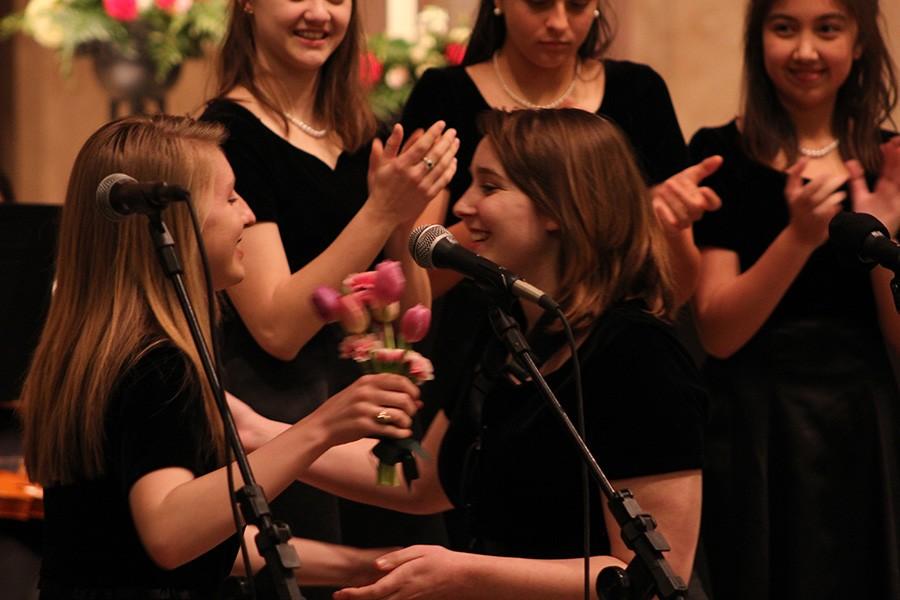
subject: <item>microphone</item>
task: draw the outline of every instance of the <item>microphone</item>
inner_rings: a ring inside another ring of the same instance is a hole
[[[425,269],[444,268],[453,270],[473,280],[478,284],[488,288],[502,291],[537,304],[546,310],[555,311],[559,309],[558,303],[541,290],[487,259],[461,246],[453,235],[441,225],[433,224],[418,227],[410,233],[409,246],[410,253],[417,264]]]
[[[159,212],[172,202],[179,201],[188,201],[190,196],[189,192],[181,186],[167,184],[163,182],[139,182],[131,176],[120,173],[115,173],[104,178],[97,187],[96,197],[100,213],[109,219],[115,221],[132,214],[153,214]]]
[[[870,214],[842,211],[833,217],[829,225],[829,237],[836,247],[848,253],[852,253],[862,262],[868,264],[876,263],[885,267],[896,273],[900,273],[900,247],[890,239],[890,234],[884,224]]]

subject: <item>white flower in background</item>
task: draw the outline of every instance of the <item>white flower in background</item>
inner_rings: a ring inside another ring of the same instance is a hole
[[[410,48],[409,53],[409,57],[413,64],[418,64],[422,62],[426,59],[430,52],[430,48],[419,44],[416,44]]]
[[[408,68],[400,65],[389,68],[384,77],[385,84],[391,89],[395,90],[400,88],[407,84],[410,80],[411,75]]]
[[[462,44],[467,42],[471,32],[468,27],[453,27],[447,35],[448,41],[452,43],[458,43]]]
[[[428,34],[442,36],[446,35],[449,29],[450,18],[448,12],[442,8],[432,5],[427,5],[419,12],[418,19],[418,27],[420,37]]]
[[[26,7],[24,14],[25,27],[39,44],[47,48],[56,49],[60,48],[65,38],[65,30],[57,21],[64,8],[63,4],[58,0],[32,0]]]
[[[188,12],[193,5],[193,0],[175,0],[173,7],[173,12],[176,14],[184,14]]]
[[[417,65],[415,69],[416,78],[421,78],[425,71],[431,68],[443,67],[446,64],[441,54],[433,53],[422,63]]]
[[[136,4],[138,12],[142,14],[154,7],[154,0],[136,0]]]

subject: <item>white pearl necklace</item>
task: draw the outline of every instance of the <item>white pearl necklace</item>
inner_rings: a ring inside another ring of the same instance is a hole
[[[571,82],[562,95],[549,103],[541,105],[533,103],[516,94],[509,86],[502,76],[500,71],[498,59],[498,54],[495,52],[492,56],[493,68],[496,76],[505,93],[518,104],[526,108],[534,110],[541,109],[550,109],[555,108],[561,104],[564,100],[570,96],[576,84],[581,71],[581,62],[577,60],[573,77]]]
[[[320,139],[324,137],[328,132],[328,128],[316,129],[307,123],[291,114],[286,112],[284,115],[288,120],[302,131],[313,138]]]
[[[836,149],[839,144],[839,140],[835,140],[826,145],[818,148],[812,148],[800,146],[798,151],[804,156],[812,158],[821,158],[827,155]]]

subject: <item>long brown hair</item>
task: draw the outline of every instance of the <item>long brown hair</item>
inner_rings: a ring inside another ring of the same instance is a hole
[[[369,142],[375,134],[375,120],[360,75],[360,56],[365,47],[363,31],[355,0],[351,6],[351,15],[346,33],[340,44],[320,69],[315,98],[314,111],[325,127],[337,133],[345,150],[352,151]],[[245,87],[264,108],[281,120],[285,133],[288,127],[285,93],[270,77],[260,80],[262,66],[258,62],[252,14],[245,11],[243,5],[246,0],[232,0],[228,29],[218,56],[217,68],[218,86],[216,97],[220,98],[239,85]]]
[[[616,301],[641,299],[654,315],[669,318],[674,310],[672,277],[665,240],[652,210],[649,192],[633,157],[633,150],[617,127],[600,116],[577,109],[547,109],[484,113],[480,122],[485,138],[490,140],[509,179],[534,202],[537,211],[558,223],[561,250],[557,269],[561,279],[556,297],[573,327],[584,327]]]
[[[838,93],[832,124],[833,133],[840,142],[840,151],[843,156],[857,158],[869,172],[880,170],[881,160],[879,127],[890,119],[898,98],[895,70],[879,25],[882,18],[878,0],[838,0],[856,21],[858,28],[857,44],[862,55],[854,61],[850,74]],[[783,152],[790,165],[798,159],[797,138],[793,123],[778,98],[776,90],[766,71],[764,63],[763,28],[775,0],[750,0],[746,11],[744,39],[743,126],[743,140],[747,153],[760,162],[771,163],[779,152]]]
[[[506,26],[504,17],[494,15],[494,0],[481,0],[473,29],[471,33],[462,64],[466,66],[486,61],[503,45],[506,35]],[[603,57],[613,40],[614,34],[612,21],[609,17],[612,13],[611,9],[605,0],[599,0],[597,5],[601,15],[595,19],[585,40],[578,50],[578,54],[582,59]]]
[[[56,263],[56,285],[46,322],[23,387],[24,452],[29,475],[42,485],[61,484],[98,477],[104,469],[104,418],[109,397],[118,379],[145,351],[161,343],[172,343],[186,355],[187,385],[202,391],[207,419],[207,431],[198,431],[199,439],[208,438],[211,455],[221,457],[224,449],[222,427],[209,387],[200,383],[202,367],[176,296],[159,265],[145,218],[132,217],[113,222],[100,215],[95,197],[98,184],[109,173],[123,172],[143,181],[163,181],[184,186],[192,193],[200,219],[204,216],[213,173],[213,154],[224,139],[222,126],[198,122],[186,117],[129,117],[103,126],[87,140],[75,160],[62,213]],[[187,204],[177,202],[164,210],[163,217],[175,241],[183,263],[185,284],[208,341],[211,333],[205,282]]]

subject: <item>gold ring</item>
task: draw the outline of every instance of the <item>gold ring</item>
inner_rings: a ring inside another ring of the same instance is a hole
[[[383,409],[374,417],[375,421],[380,424],[388,424],[392,422],[392,416],[388,412],[388,411]]]
[[[423,157],[422,162],[425,164],[426,168],[429,172],[433,169],[435,165],[434,161],[427,156]]]

